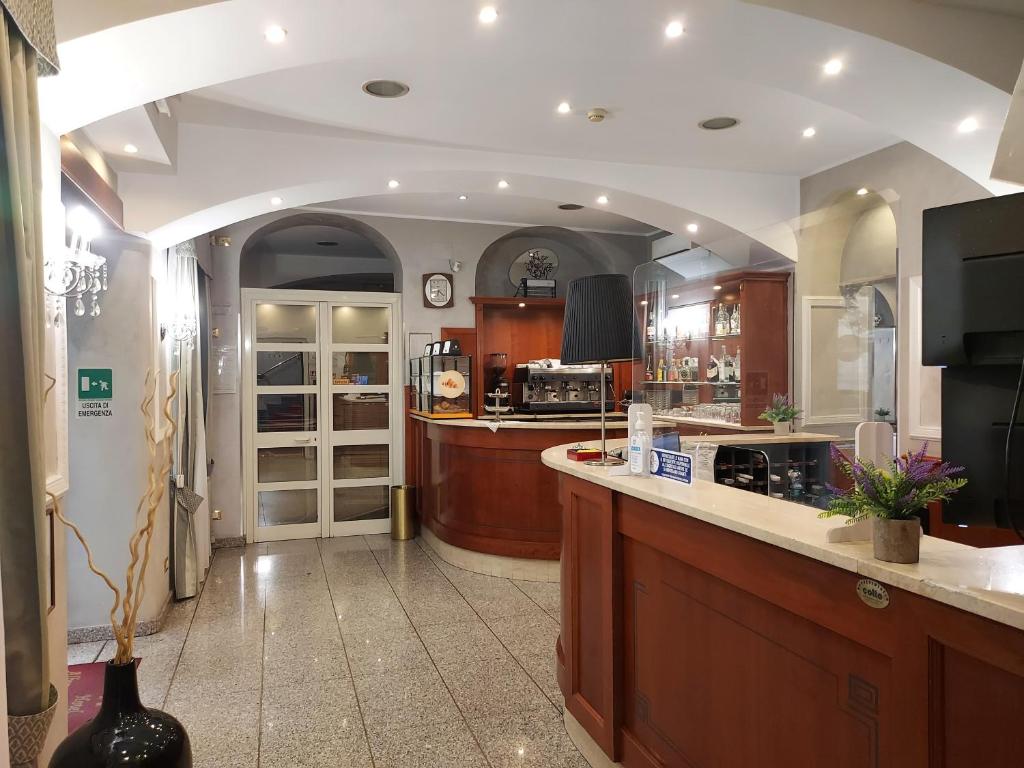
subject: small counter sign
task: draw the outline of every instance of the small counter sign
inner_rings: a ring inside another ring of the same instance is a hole
[[[650,471],[652,475],[666,478],[687,484],[692,484],[693,475],[692,470],[693,458],[690,454],[654,448],[651,452],[650,459]]]
[[[113,415],[113,383],[112,368],[78,368],[77,373],[77,399],[76,418],[105,418]]]

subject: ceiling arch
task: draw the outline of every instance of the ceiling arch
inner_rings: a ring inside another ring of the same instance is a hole
[[[903,139],[918,145],[994,191],[1007,191],[988,177],[1010,95],[998,87],[908,48],[808,17],[733,0],[695,5],[684,11],[686,34],[673,46],[666,43],[661,27],[680,10],[672,0],[650,0],[641,6],[608,0],[523,0],[503,8],[498,23],[484,30],[475,20],[475,3],[398,0],[389,4],[331,0],[294,0],[285,7],[272,0],[207,4],[119,25],[64,42],[59,49],[64,72],[41,83],[42,115],[58,134],[146,102],[199,89],[228,103],[335,127],[445,144],[535,154],[650,163],[649,147],[658,147],[658,163],[719,168],[731,156],[771,159],[790,158],[790,166],[768,171],[801,176]],[[341,88],[325,99],[319,86],[310,105],[303,102],[303,83],[346,85],[373,76],[395,76],[412,80],[412,95],[388,106]],[[729,151],[714,151],[714,139],[694,132],[688,105],[749,110]],[[603,134],[578,134],[579,119],[548,124],[554,102],[570,97],[579,111],[598,104],[612,110]],[[820,122],[818,142],[802,145],[796,122],[784,141],[781,132],[787,119]],[[829,82],[821,78],[820,63],[837,54],[848,62],[844,75]],[[287,43],[275,47],[262,40],[262,27],[273,20],[289,30]],[[967,113],[977,117],[982,129],[969,137],[957,136],[955,126]],[[353,107],[334,114],[331,105],[352,99]],[[698,145],[697,159],[677,149]],[[820,158],[818,167],[807,168],[809,158]],[[830,140],[834,150],[818,155]]]

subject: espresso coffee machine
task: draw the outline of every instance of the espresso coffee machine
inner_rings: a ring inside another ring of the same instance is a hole
[[[517,365],[511,389],[512,403],[517,411],[527,413],[595,413],[600,411],[602,391],[609,411],[614,409],[614,399],[612,371],[611,367],[605,368],[605,381],[602,389],[600,366],[582,365],[561,365],[559,361],[547,359]]]

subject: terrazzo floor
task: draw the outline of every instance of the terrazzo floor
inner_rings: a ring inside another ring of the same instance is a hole
[[[169,711],[181,719],[191,735],[196,768],[510,768],[588,768],[565,733],[554,666],[559,610],[559,585],[508,580],[470,573],[446,564],[420,540],[393,543],[387,535],[271,543],[217,551],[201,597],[174,605],[163,632],[135,641],[143,702]],[[113,654],[113,642],[71,645],[69,664],[108,659]]]

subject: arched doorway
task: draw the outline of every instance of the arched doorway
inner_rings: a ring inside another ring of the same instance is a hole
[[[253,233],[242,247],[240,271],[243,345],[243,499],[247,540],[258,541],[380,533],[389,530],[389,487],[402,480],[401,355],[401,294],[372,289],[400,284],[401,273],[397,255],[386,239],[366,224],[346,217],[318,214],[294,214],[271,223]],[[333,252],[327,255],[297,253],[306,242]],[[321,247],[312,237],[331,244]]]
[[[861,421],[885,421],[896,424],[898,252],[896,219],[890,203],[896,196],[862,189],[844,191],[834,196],[824,208],[805,216],[798,268],[798,288],[801,303],[797,317],[798,380],[806,425],[823,425],[846,436]]]
[[[402,271],[400,259],[390,242],[373,227],[356,219],[338,214],[297,213],[274,221],[254,232],[243,245],[240,263],[240,287],[245,288],[269,288],[310,290],[400,292]]]

